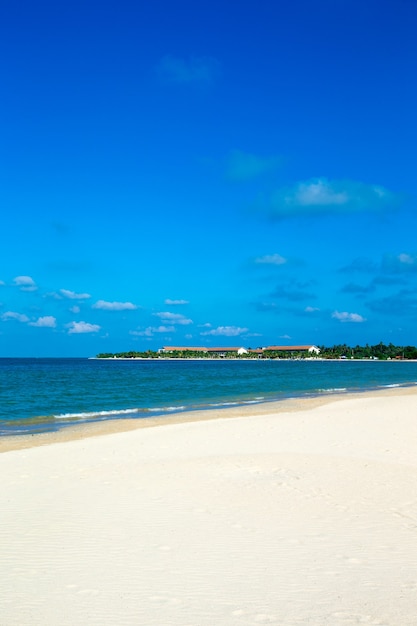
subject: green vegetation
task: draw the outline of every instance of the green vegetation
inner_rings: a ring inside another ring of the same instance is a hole
[[[158,352],[149,350],[141,352],[134,351],[113,353],[99,353],[96,358],[104,359],[113,358],[121,358],[125,359],[132,358],[158,358],[159,356]]]
[[[205,351],[182,350],[176,350],[169,352],[160,352],[148,350],[149,351],[138,352],[134,351],[114,353],[99,353],[96,358],[113,358],[132,359],[136,358],[145,359],[208,359],[246,359],[250,358],[254,359],[258,358],[258,354],[251,354],[239,355],[235,352],[227,353],[223,356]]]
[[[269,351],[261,355],[252,352],[239,356],[235,353],[227,353],[223,356],[203,351],[194,351],[190,350],[166,352],[159,352],[150,350],[144,351],[133,351],[113,353],[99,353],[96,358],[105,359],[115,358],[130,359],[140,358],[145,359],[169,359],[188,358],[211,359],[215,358],[222,359],[255,359],[259,358],[280,359],[302,359],[306,358],[333,359],[354,359],[403,360],[417,359],[417,348],[413,346],[396,346],[391,343],[387,345],[381,342],[372,346],[367,345],[351,347],[345,344],[339,344],[331,347],[319,346],[320,354],[316,356],[304,351]]]
[[[324,346],[320,346],[320,358],[331,359],[349,358],[358,359],[376,359],[380,360],[401,359],[417,359],[417,348],[414,346],[396,346],[391,343],[387,345],[381,342],[379,344],[368,346],[370,345],[350,347],[345,344],[335,345],[330,348]]]

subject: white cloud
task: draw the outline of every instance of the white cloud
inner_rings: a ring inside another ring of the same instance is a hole
[[[304,311],[308,313],[312,313],[316,312],[320,310],[318,307],[306,306],[308,307],[305,307]]]
[[[392,255],[388,254],[384,255],[381,265],[382,272],[385,274],[399,274],[416,273],[417,269],[417,255],[413,255],[408,253],[403,252],[398,255]]]
[[[172,326],[164,326],[162,325],[158,327],[148,327],[144,330],[130,331],[130,335],[141,336],[151,337],[156,333],[168,333],[175,332],[175,328]]]
[[[74,321],[65,326],[69,329],[67,334],[74,334],[89,333],[98,332],[102,328],[98,325],[89,323],[82,321],[78,322]]]
[[[163,323],[182,325],[192,324],[193,322],[192,320],[187,318],[183,315],[169,312],[159,312],[153,314],[160,318]]]
[[[286,196],[285,201],[289,204],[294,204],[302,206],[316,206],[339,205],[346,204],[349,200],[349,195],[346,189],[339,189],[324,179],[318,179],[315,181],[311,181],[307,183],[301,183],[294,189],[292,193]]]
[[[70,290],[62,289],[60,289],[60,293],[66,298],[71,299],[81,300],[86,299],[90,299],[91,295],[87,293],[78,293],[78,294]]]
[[[255,264],[259,264],[282,265],[286,263],[287,263],[287,259],[278,254],[274,254],[270,255],[266,255],[255,259]]]
[[[166,299],[164,303],[167,305],[184,305],[189,304],[189,301],[185,300],[176,300]]]
[[[37,327],[42,327],[55,328],[56,326],[56,318],[52,316],[42,316],[44,317],[39,317],[37,321],[33,322],[30,322],[29,325]]]
[[[38,289],[36,285],[34,280],[29,276],[23,276],[25,275],[21,276],[18,276],[14,278],[14,282],[16,286],[17,286],[23,291],[34,291]]]
[[[52,298],[56,300],[62,300],[63,298],[63,296],[62,295],[55,292],[47,292],[43,294],[44,299],[45,298]]]
[[[161,325],[161,326],[154,328],[156,327],[152,327],[153,332],[160,333],[168,333],[176,331],[174,330],[176,329],[172,326],[165,326]]]
[[[80,307],[77,305],[72,306],[69,310],[71,310],[69,311],[76,314],[80,312]]]
[[[129,310],[133,310],[137,309],[137,306],[130,302],[116,302],[118,301],[110,302],[102,300],[99,300],[94,304],[92,308],[113,311]]]
[[[280,189],[275,192],[267,209],[270,214],[279,217],[285,217],[294,214],[339,213],[351,213],[363,211],[379,211],[397,206],[404,198],[399,194],[395,194],[378,185],[369,185],[358,181],[342,180],[336,180],[330,181],[323,177],[300,182],[293,187]]]
[[[336,319],[342,322],[346,322],[361,323],[366,321],[366,319],[359,314],[355,313],[344,312],[334,311],[332,314],[332,318]]]
[[[216,336],[226,336],[231,337],[238,336],[248,331],[248,328],[244,328],[233,326],[220,326],[214,329],[200,333],[203,336],[209,336],[207,335]]]
[[[414,257],[406,253],[400,253],[398,257],[399,262],[406,265],[412,265],[416,264],[417,259]]]
[[[15,320],[20,322],[25,323],[29,322],[29,318],[26,315],[11,311],[8,311],[3,314],[2,313],[2,318],[4,321],[11,320]]]

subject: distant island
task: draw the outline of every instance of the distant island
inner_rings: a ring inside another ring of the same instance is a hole
[[[331,347],[310,345],[294,346],[273,346],[253,348],[235,347],[205,348],[207,347],[166,346],[156,351],[149,350],[145,351],[131,351],[112,353],[99,353],[95,358],[102,359],[330,359],[354,359],[361,360],[365,359],[382,360],[417,360],[417,348],[413,346],[396,346],[391,343],[387,345],[381,342],[378,344],[352,347],[345,344],[339,344]]]

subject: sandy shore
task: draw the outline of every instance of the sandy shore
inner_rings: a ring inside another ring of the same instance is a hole
[[[417,390],[413,388],[321,401],[278,412],[275,404],[201,417],[200,421],[177,423],[102,435],[90,430],[65,435],[73,440],[53,442],[50,436],[40,441],[49,444],[0,453],[0,623],[9,626],[115,626],[243,626],[263,624],[286,626],[336,626],[359,624],[386,626],[416,626],[417,582]]]

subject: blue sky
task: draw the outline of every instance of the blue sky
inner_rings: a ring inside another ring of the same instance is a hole
[[[140,3],[127,1],[22,2],[3,2],[0,22],[2,73],[0,167],[1,238],[0,243],[0,356],[92,356],[99,352],[156,349],[164,345],[259,346],[274,344],[417,344],[417,119],[417,4],[412,0],[397,0],[189,1]]]

